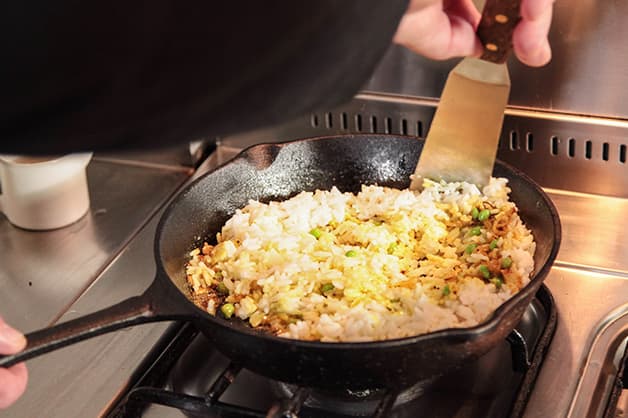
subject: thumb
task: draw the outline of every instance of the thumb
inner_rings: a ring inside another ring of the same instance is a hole
[[[0,317],[0,354],[12,354],[21,351],[26,345],[26,339],[23,334],[11,327]]]

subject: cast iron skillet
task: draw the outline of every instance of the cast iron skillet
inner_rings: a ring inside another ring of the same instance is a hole
[[[485,353],[508,335],[517,323],[547,274],[558,251],[561,235],[560,222],[555,208],[544,192],[525,175],[498,161],[493,175],[507,177],[512,191],[511,198],[518,205],[522,219],[533,232],[537,244],[534,275],[530,283],[479,326],[462,329],[449,329],[409,338],[367,343],[326,343],[289,340],[261,333],[236,322],[209,315],[191,302],[184,272],[188,252],[206,238],[211,239],[229,217],[251,199],[284,199],[304,190],[328,189],[335,185],[342,191],[357,192],[363,183],[406,188],[421,151],[422,142],[415,138],[383,135],[346,135],[302,140],[289,143],[257,145],[244,151],[232,161],[196,180],[177,196],[167,209],[158,226],[154,250],[157,266],[156,278],[145,293],[89,315],[29,334],[27,348],[19,354],[0,358],[0,366],[8,366],[85,339],[121,328],[147,322],[180,319],[192,320],[221,352],[239,364],[261,374],[283,381],[323,388],[401,388],[441,374]]]

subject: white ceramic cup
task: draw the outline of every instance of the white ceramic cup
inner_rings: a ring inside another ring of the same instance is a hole
[[[83,153],[46,158],[0,155],[0,209],[13,225],[30,230],[48,230],[63,227],[75,222],[85,215],[89,208],[89,193],[86,175],[86,167],[92,157],[92,153]]]

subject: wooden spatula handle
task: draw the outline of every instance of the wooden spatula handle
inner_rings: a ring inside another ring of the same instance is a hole
[[[501,63],[505,62],[512,48],[512,37],[514,29],[520,19],[520,0],[486,0],[482,15],[481,20],[477,29],[477,34],[481,41],[484,49],[481,59],[496,63]]]

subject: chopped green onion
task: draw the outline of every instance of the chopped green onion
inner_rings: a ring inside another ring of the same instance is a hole
[[[224,317],[228,319],[233,315],[235,311],[235,306],[231,303],[226,303],[221,306],[220,310]]]
[[[485,265],[481,265],[478,269],[484,279],[490,279],[491,274],[487,266]]]
[[[503,283],[503,282],[499,277],[495,277],[490,280],[494,285],[497,289],[500,289],[502,287]]]
[[[308,232],[317,239],[320,238],[322,232],[317,228],[314,228]]]
[[[355,257],[357,256],[357,252],[354,250],[350,250],[345,253],[346,258],[347,257]]]
[[[493,239],[495,240],[492,240],[489,246],[489,249],[492,250],[496,248],[497,248],[498,244],[498,243],[497,239]]]
[[[326,283],[322,285],[320,289],[321,291],[321,293],[326,293],[335,289],[334,285],[331,283]]]
[[[222,282],[219,282],[216,287],[217,292],[224,295],[228,295],[229,294],[229,290],[226,285]]]
[[[465,249],[465,253],[468,254],[470,254],[476,249],[477,245],[475,244],[469,244]]]
[[[448,296],[451,292],[451,291],[448,285],[445,285],[442,290],[442,295],[444,296]]]
[[[479,226],[475,226],[469,230],[470,235],[475,236],[477,236],[481,234],[481,227]]]
[[[501,262],[501,266],[503,269],[507,269],[511,267],[513,262],[511,258],[509,257],[504,257]]]
[[[478,219],[479,214],[479,210],[475,207],[471,210],[471,215],[474,220]]]
[[[483,209],[485,210],[480,211],[477,219],[482,222],[488,219],[490,215],[490,211],[487,209]]]

